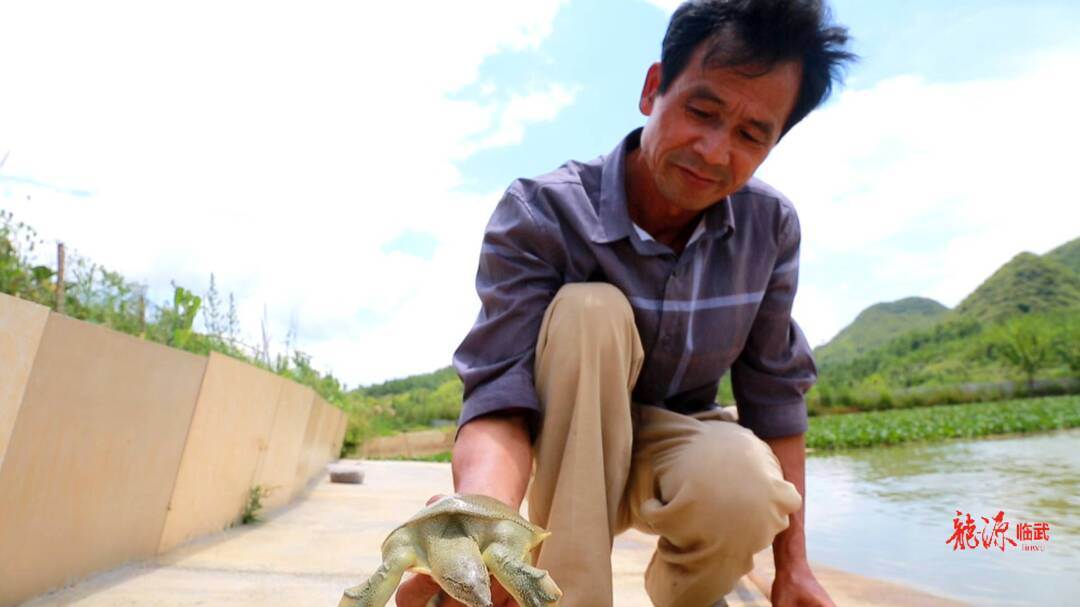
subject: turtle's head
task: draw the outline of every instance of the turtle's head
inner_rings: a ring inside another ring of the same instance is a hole
[[[492,607],[493,603],[491,595],[488,570],[482,564],[477,568],[472,567],[470,563],[467,569],[451,572],[446,572],[438,581],[442,587],[452,598],[469,607]]]
[[[428,557],[432,577],[452,598],[470,607],[492,607],[489,573],[475,542],[468,537],[430,538],[428,549]]]

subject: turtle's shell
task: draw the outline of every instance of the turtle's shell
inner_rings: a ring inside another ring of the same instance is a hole
[[[464,515],[476,518],[486,519],[493,522],[504,521],[511,521],[526,529],[535,536],[546,534],[544,529],[530,522],[504,503],[491,497],[480,495],[450,495],[439,500],[420,511],[397,528],[412,526],[420,522],[425,521],[438,517]]]

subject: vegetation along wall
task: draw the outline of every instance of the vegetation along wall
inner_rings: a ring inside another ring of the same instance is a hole
[[[344,429],[344,413],[321,400],[308,388],[215,352],[209,358],[170,348],[51,312],[46,308],[0,293],[0,607],[6,607],[128,561],[148,558],[201,534],[221,530],[239,521],[252,486],[275,487],[263,504],[271,509],[289,502],[338,455]]]

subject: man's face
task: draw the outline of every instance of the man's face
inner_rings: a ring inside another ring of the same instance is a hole
[[[686,67],[663,95],[659,93],[660,63],[650,67],[640,101],[640,109],[648,118],[641,137],[641,156],[653,179],[657,190],[672,206],[691,212],[703,210],[743,186],[766,157],[779,138],[780,132],[795,103],[801,76],[800,64],[794,62],[780,63],[764,75],[749,77],[743,73],[758,73],[756,69],[707,67],[701,61],[707,47],[703,43],[692,56]]]

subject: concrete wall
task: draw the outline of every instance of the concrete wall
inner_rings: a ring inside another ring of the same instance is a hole
[[[50,314],[40,341],[0,475],[0,604],[10,605],[89,574],[156,553],[162,527],[207,359],[144,341],[56,314]]]
[[[295,469],[302,449],[304,436],[315,401],[315,392],[309,388],[290,382],[284,382],[277,405],[276,413],[268,447],[262,454],[256,470],[255,483],[269,489],[271,494],[263,500],[264,509],[268,512],[288,503],[297,490]]]
[[[336,440],[332,448],[331,458],[335,460],[339,458],[340,456],[344,441],[347,427],[348,418],[344,411],[335,409],[338,416],[338,424],[334,432]]]
[[[339,427],[343,433],[344,427],[340,423],[340,417],[345,414],[316,395],[311,415],[309,418],[296,468],[294,495],[303,491],[311,481],[321,477],[327,463],[337,458],[340,451],[340,447],[335,451],[334,446],[339,445],[344,437],[337,434]]]
[[[319,458],[317,440],[325,409],[324,401],[316,395],[305,429],[305,432],[294,473],[294,497],[304,490],[314,474]]]
[[[195,409],[159,547],[161,553],[197,536],[221,530],[240,520],[255,478],[256,464],[268,446],[279,397],[285,380],[271,373],[212,352]]]
[[[20,406],[49,313],[48,308],[0,293],[0,469],[2,469],[6,450],[10,440]]]
[[[265,511],[285,504],[309,480],[322,475],[326,463],[336,457],[344,434],[343,413],[316,396],[309,388],[224,356],[199,357],[49,312],[44,308],[0,294],[0,607],[6,607],[125,562],[148,558],[181,542],[237,523],[252,485],[278,487],[264,502]]]

